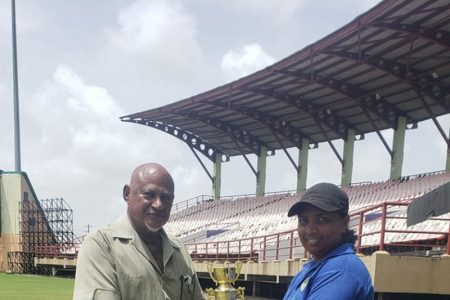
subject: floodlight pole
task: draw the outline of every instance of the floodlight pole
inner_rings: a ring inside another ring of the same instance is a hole
[[[17,53],[16,27],[15,1],[16,0],[11,0],[12,29],[12,54],[13,76],[13,86],[14,108],[14,129],[15,151],[15,172],[21,172],[21,162],[20,139],[20,131],[19,108],[19,103],[18,80]]]

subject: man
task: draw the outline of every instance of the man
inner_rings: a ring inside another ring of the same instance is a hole
[[[168,221],[174,197],[174,181],[166,169],[157,163],[150,163],[139,166],[134,170],[129,185],[125,185],[123,189],[123,197],[127,204],[127,212],[113,224],[89,234],[84,241],[79,253],[75,281],[74,300],[94,299],[127,300],[179,300],[198,300],[204,297],[189,254],[183,245],[164,231],[163,225]]]
[[[353,230],[348,229],[349,217],[348,212],[349,206],[347,193],[330,183],[319,183],[308,189],[302,196],[299,201],[292,206],[287,213],[289,217],[297,215],[298,219],[298,234],[301,242],[306,251],[312,255],[312,261],[308,262],[293,279],[283,300],[326,300],[330,299],[355,300],[374,300],[374,292],[369,273],[360,258],[356,256],[353,248],[356,238]]]

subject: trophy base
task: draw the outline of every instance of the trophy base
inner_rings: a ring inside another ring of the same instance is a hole
[[[241,287],[239,287],[236,289],[232,288],[222,289],[221,288],[213,290],[212,288],[206,289],[207,295],[207,299],[210,300],[244,300],[244,292],[245,288]]]

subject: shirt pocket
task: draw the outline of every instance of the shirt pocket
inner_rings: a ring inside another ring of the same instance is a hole
[[[116,293],[112,291],[108,290],[100,289],[96,289],[93,294],[92,300],[121,300],[121,296]]]
[[[183,299],[193,299],[195,292],[199,295],[199,291],[195,291],[196,288],[200,288],[196,286],[196,282],[197,280],[195,272],[194,274],[190,275],[187,276],[185,281],[183,285],[183,292],[182,290],[183,295]]]
[[[190,283],[192,284],[185,284],[183,285],[183,289],[182,293],[183,295],[183,299],[193,299],[194,289],[194,283]]]
[[[149,272],[144,275],[137,275],[127,272],[121,274],[119,278],[120,291],[124,299],[131,299],[135,300],[146,299],[164,299],[162,292],[162,287],[160,282],[158,278],[154,276]]]

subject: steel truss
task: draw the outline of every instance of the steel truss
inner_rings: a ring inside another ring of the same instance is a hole
[[[67,203],[63,198],[49,199],[38,201],[34,201],[34,199],[29,199],[26,192],[23,200],[20,204],[20,223],[19,221],[20,229],[19,238],[21,251],[16,251],[8,252],[8,266],[10,270],[16,273],[30,273],[49,274],[50,270],[45,267],[34,267],[34,258],[39,257],[46,256],[45,253],[39,253],[44,249],[48,249],[48,245],[58,245],[62,250],[63,246],[69,244],[73,245],[75,241],[75,236],[73,232],[73,212]]]

